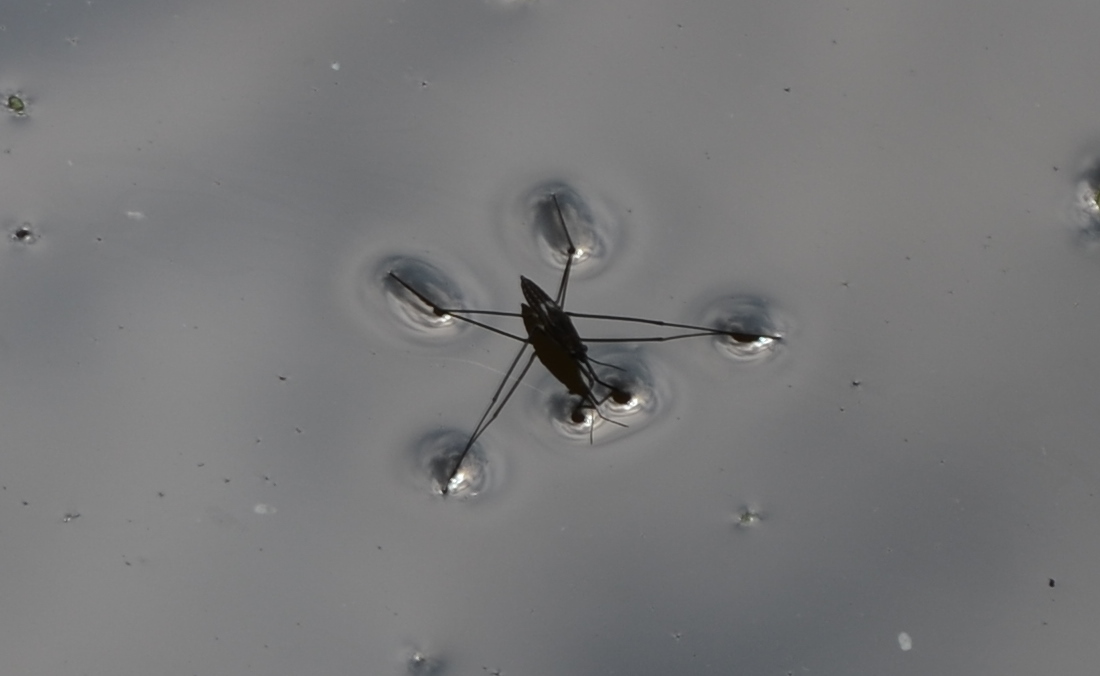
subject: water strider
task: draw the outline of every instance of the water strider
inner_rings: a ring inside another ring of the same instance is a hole
[[[555,192],[550,194],[556,213],[567,243],[566,262],[556,295],[552,298],[533,281],[521,275],[521,289],[525,300],[519,313],[442,307],[392,271],[387,274],[440,317],[449,316],[518,341],[521,345],[492,396],[488,405],[461,451],[453,461],[440,490],[446,496],[460,472],[464,461],[478,439],[498,416],[537,358],[554,377],[579,399],[571,415],[576,424],[584,421],[584,410],[589,410],[605,421],[625,428],[623,423],[604,417],[599,407],[609,399],[621,403],[629,401],[632,394],[598,377],[593,363],[615,369],[620,367],[598,361],[589,356],[587,342],[657,342],[701,336],[726,336],[739,343],[750,343],[763,339],[780,340],[780,336],[749,333],[625,316],[567,312],[564,308],[570,275],[577,252]],[[689,330],[676,335],[633,338],[582,339],[573,324],[572,318],[618,321]],[[473,319],[471,315],[520,317],[528,337],[523,337]],[[505,387],[529,348],[533,351],[506,392]],[[597,388],[601,388],[602,396],[597,396]],[[593,431],[590,427],[590,444]]]

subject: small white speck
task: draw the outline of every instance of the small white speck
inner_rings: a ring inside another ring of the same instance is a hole
[[[136,221],[141,221],[145,219],[145,214],[140,211],[128,211],[124,213],[128,219]]]
[[[912,640],[909,634],[905,632],[901,632],[898,636],[898,642],[900,647],[902,651],[907,651],[911,650],[912,646]]]
[[[339,71],[341,66],[340,62],[333,62],[331,65],[332,70],[337,71]]]
[[[259,515],[274,514],[276,511],[275,507],[267,504],[259,503],[254,506],[254,512]]]

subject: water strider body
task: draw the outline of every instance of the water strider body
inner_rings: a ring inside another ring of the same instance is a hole
[[[587,409],[605,421],[624,427],[623,423],[606,418],[599,408],[608,398],[623,404],[631,398],[631,393],[600,378],[592,364],[598,364],[615,369],[620,368],[588,357],[588,347],[575,328],[572,318],[621,321],[688,330],[690,332],[667,336],[623,339],[594,339],[586,342],[656,342],[700,336],[725,336],[743,344],[767,338],[779,341],[779,336],[750,333],[614,315],[567,312],[564,307],[571,269],[577,253],[556,196],[552,193],[551,198],[568,246],[565,268],[556,294],[553,298],[534,282],[521,275],[521,289],[525,300],[519,313],[442,307],[390,270],[387,275],[441,317],[449,316],[510,338],[522,343],[476,426],[461,451],[452,461],[441,482],[441,493],[447,495],[455,484],[467,456],[480,436],[497,417],[536,359],[579,400],[572,412],[573,422],[584,421],[583,411]],[[473,319],[470,315],[521,317],[527,334],[525,338]],[[530,345],[532,352],[513,383],[505,393],[505,387]],[[603,396],[596,396],[597,388],[602,388]]]

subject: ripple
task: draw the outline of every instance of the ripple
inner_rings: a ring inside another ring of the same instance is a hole
[[[507,215],[505,225],[508,232],[514,231],[516,218],[526,226],[529,241],[533,241],[539,259],[558,269],[563,269],[568,259],[570,239],[575,249],[573,256],[573,270],[589,275],[604,269],[609,263],[618,243],[620,227],[615,211],[607,204],[595,199],[587,198],[574,186],[560,179],[537,183],[522,194],[514,212]]]
[[[714,327],[726,333],[714,337],[714,346],[725,356],[736,361],[762,361],[775,355],[786,342],[784,338],[790,331],[775,316],[768,303],[759,297],[744,295],[732,295],[712,302],[704,313],[704,325]]]
[[[410,649],[405,656],[405,662],[406,672],[412,676],[431,676],[442,671],[443,665],[441,660],[417,649]]]
[[[380,282],[384,297],[391,312],[403,326],[422,338],[439,339],[450,339],[470,328],[470,325],[448,314],[436,311],[428,301],[440,308],[458,309],[467,307],[465,296],[455,282],[436,266],[423,260],[410,257],[389,258],[381,264],[374,275]]]
[[[1074,163],[1076,167],[1072,198],[1068,200],[1068,220],[1076,237],[1076,244],[1090,250],[1096,249],[1100,242],[1100,140],[1095,140],[1083,149]]]
[[[748,506],[744,506],[739,509],[734,518],[734,523],[737,528],[746,529],[754,528],[758,527],[765,516],[759,509]]]
[[[10,239],[17,243],[25,245],[30,245],[36,242],[39,236],[32,227],[30,223],[23,223],[10,230],[9,235]]]
[[[1081,228],[1081,235],[1089,244],[1100,240],[1100,175],[1094,170],[1077,182],[1075,196],[1075,207],[1078,222]]]
[[[598,383],[593,392],[600,403],[599,412],[588,406],[584,406],[580,397],[569,393],[558,382],[540,389],[545,393],[535,405],[556,432],[574,441],[581,442],[610,440],[644,428],[661,408],[662,398],[652,370],[639,350],[622,348],[617,350],[602,350],[593,357],[603,363],[593,363],[593,367],[600,380],[615,389],[609,390]]]
[[[455,463],[461,455],[471,434],[467,431],[452,429],[435,432],[424,437],[413,446],[413,469],[415,483],[437,495],[445,495],[451,498],[467,499],[478,496],[494,485],[497,480],[494,470],[494,463],[490,462],[479,442],[474,444],[463,459],[458,471],[451,476]]]

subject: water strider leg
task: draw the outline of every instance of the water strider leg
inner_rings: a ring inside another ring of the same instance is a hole
[[[618,321],[673,328],[688,329],[690,333],[659,337],[583,339],[585,343],[606,342],[660,342],[684,338],[697,337],[710,335],[727,336],[743,342],[749,342],[763,338],[782,340],[782,336],[767,334],[757,334],[745,332],[724,330],[714,328],[626,316],[588,313],[566,312],[572,318]]]
[[[451,470],[442,486],[441,491],[443,495],[447,495],[450,484],[458,473],[465,458],[476,441],[498,416],[530,368],[535,358],[535,354],[532,354],[507,392],[498,406],[494,407],[509,377],[513,372],[529,346],[525,342],[514,358],[493,395],[488,406],[475,427],[474,431],[453,464]]]
[[[563,308],[564,306],[568,283],[575,255],[577,250],[572,240],[564,219],[556,193],[551,193],[551,197],[560,223],[568,244],[566,265],[563,274],[555,300],[558,306]]]
[[[474,314],[515,317],[520,316],[516,313],[511,313],[500,311],[480,311],[441,307],[401,278],[395,273],[391,271],[387,275],[396,281],[431,309],[435,315],[440,316],[450,315],[458,319],[497,334],[505,336],[521,342],[528,342],[527,339],[470,318],[463,315]]]

